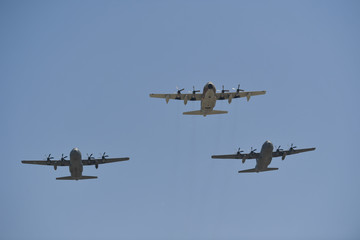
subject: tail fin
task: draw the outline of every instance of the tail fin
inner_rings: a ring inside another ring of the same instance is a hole
[[[221,114],[225,114],[229,112],[227,111],[213,110],[208,112],[200,110],[195,111],[183,112],[184,115],[201,115],[205,116],[208,115]]]
[[[96,176],[84,176],[76,177],[68,176],[66,177],[59,177],[55,179],[58,180],[80,180],[91,179],[95,179],[98,177]]]
[[[262,170],[258,170],[255,168],[251,169],[250,169],[239,171],[238,172],[238,173],[242,173],[255,172],[262,172],[269,171],[278,170],[278,168],[269,168]]]

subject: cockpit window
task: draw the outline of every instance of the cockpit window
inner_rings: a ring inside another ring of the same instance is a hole
[[[208,89],[213,89],[214,86],[212,84],[208,84]]]

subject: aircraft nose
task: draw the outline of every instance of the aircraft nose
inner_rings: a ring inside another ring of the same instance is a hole
[[[273,146],[273,145],[268,139],[265,143],[266,145],[274,147]]]
[[[214,86],[210,81],[208,84],[208,89],[213,89],[214,87]]]
[[[80,152],[78,148],[73,148],[70,153],[70,155],[78,155]]]

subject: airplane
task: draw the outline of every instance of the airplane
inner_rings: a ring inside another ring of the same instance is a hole
[[[317,148],[294,149],[298,147],[292,145],[289,150],[285,151],[279,147],[274,152],[274,146],[270,141],[266,141],[262,146],[260,153],[255,153],[256,149],[251,148],[250,153],[244,154],[242,152],[239,148],[236,154],[224,155],[213,155],[212,158],[215,159],[242,159],[242,164],[248,159],[256,159],[256,164],[255,168],[244,170],[238,171],[240,173],[258,172],[256,173],[267,171],[278,170],[278,168],[269,168],[268,166],[271,162],[273,157],[282,157],[282,160],[284,160],[286,156],[300,153],[309,151],[313,151]]]
[[[207,82],[203,89],[203,93],[199,93],[201,90],[195,90],[195,87],[193,87],[193,91],[186,94],[181,93],[184,89],[177,88],[177,93],[169,94],[150,94],[150,97],[159,98],[165,98],[167,104],[170,99],[183,100],[185,105],[186,105],[188,101],[201,101],[201,109],[196,111],[183,112],[184,115],[204,115],[202,116],[217,114],[224,114],[228,113],[227,111],[213,110],[216,104],[216,100],[223,100],[228,99],[229,105],[233,98],[237,98],[246,97],[248,102],[251,96],[264,95],[267,91],[260,91],[246,92],[240,88],[240,83],[238,87],[235,92],[229,92],[229,90],[225,90],[223,85],[221,91],[217,93],[215,86],[212,82]]]
[[[109,156],[104,152],[100,159],[95,159],[91,153],[86,160],[82,160],[82,155],[78,148],[73,148],[70,153],[70,160],[65,160],[67,156],[62,155],[60,160],[53,160],[50,153],[46,158],[46,160],[39,161],[37,160],[33,161],[29,161],[25,160],[21,162],[24,164],[29,164],[46,165],[53,166],[56,171],[58,166],[69,166],[69,170],[72,176],[61,177],[55,178],[58,180],[77,180],[92,179],[96,179],[98,176],[86,176],[82,175],[83,169],[83,165],[95,165],[96,170],[99,164],[112,163],[112,162],[125,161],[129,160],[129,157],[119,158],[106,158]]]

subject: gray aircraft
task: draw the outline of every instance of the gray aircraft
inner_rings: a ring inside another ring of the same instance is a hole
[[[229,92],[229,90],[224,90],[224,86],[222,86],[222,90],[219,92],[217,92],[215,86],[212,82],[209,82],[204,86],[203,93],[197,93],[201,90],[195,90],[194,86],[193,91],[186,94],[180,93],[185,89],[178,89],[177,93],[171,94],[150,94],[150,97],[159,98],[164,98],[167,104],[170,99],[183,100],[185,105],[186,105],[188,101],[201,101],[201,109],[196,111],[183,112],[184,115],[203,115],[203,116],[215,114],[223,114],[228,113],[227,111],[213,110],[216,104],[216,100],[223,100],[227,99],[230,105],[233,98],[237,98],[246,97],[248,102],[251,96],[264,95],[267,91],[258,91],[246,92],[240,88],[240,84],[234,92]]]
[[[83,165],[95,165],[96,170],[99,164],[112,163],[112,162],[125,161],[129,160],[129,157],[119,158],[106,158],[109,156],[104,152],[100,159],[94,159],[93,154],[89,155],[87,159],[83,160],[81,153],[78,148],[73,148],[70,153],[70,160],[66,160],[67,156],[62,155],[60,160],[52,160],[51,153],[47,156],[46,160],[22,161],[22,163],[27,164],[31,164],[44,165],[53,166],[56,171],[58,166],[69,166],[69,170],[72,176],[62,177],[55,178],[58,180],[73,180],[94,179],[98,176],[86,176],[82,175],[83,169]]]
[[[262,146],[260,153],[255,153],[256,149],[251,149],[250,153],[244,154],[242,152],[239,148],[236,154],[224,155],[213,155],[212,158],[217,159],[242,159],[242,164],[248,159],[256,159],[256,164],[255,168],[246,170],[238,171],[239,173],[252,172],[262,172],[267,171],[278,170],[278,168],[268,168],[268,166],[271,162],[273,157],[282,157],[283,161],[287,155],[297,154],[300,153],[315,150],[317,148],[294,149],[297,147],[292,144],[289,150],[285,151],[279,147],[274,152],[274,146],[270,141],[266,141]]]

